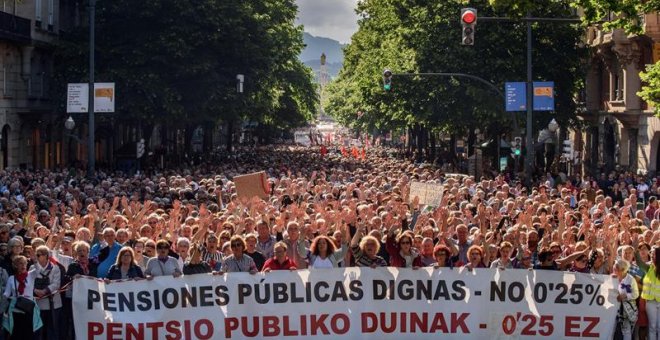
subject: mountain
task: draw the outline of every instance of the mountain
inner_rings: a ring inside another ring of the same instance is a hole
[[[320,58],[322,53],[325,53],[326,57],[326,63],[330,77],[332,78],[336,77],[343,64],[343,49],[346,45],[342,44],[335,40],[323,37],[316,37],[304,31],[303,38],[306,46],[299,56],[299,59],[308,66],[313,69],[317,77],[320,70]]]
[[[306,46],[300,55],[299,59],[303,61],[319,59],[322,53],[326,53],[327,62],[332,63],[343,63],[343,53],[342,49],[347,45],[342,44],[335,40],[323,37],[317,37],[305,32],[303,35],[304,42]]]

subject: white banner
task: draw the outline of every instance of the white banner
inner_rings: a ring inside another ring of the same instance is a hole
[[[88,107],[89,101],[89,83],[69,83],[67,91],[67,113],[87,113],[89,109]],[[115,112],[115,83],[94,83],[94,113],[108,113]]]
[[[575,274],[551,271],[499,270],[483,269],[474,271],[427,268],[416,270],[389,268],[349,268],[326,270],[277,271],[266,274],[231,273],[222,276],[194,275],[180,278],[160,277],[150,281],[132,281],[108,284],[89,278],[75,279],[73,300],[76,334],[83,339],[149,339],[298,338],[320,337],[330,339],[370,338],[375,339],[428,339],[430,334],[465,339],[585,338],[606,339],[612,337],[618,305],[615,279],[602,275]]]

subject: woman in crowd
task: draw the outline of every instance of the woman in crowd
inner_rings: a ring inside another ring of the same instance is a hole
[[[115,263],[110,267],[107,278],[109,280],[141,279],[145,277],[141,268],[135,261],[133,249],[125,245],[120,251],[118,255]]]
[[[149,259],[149,257],[145,255],[144,254],[145,248],[145,244],[148,239],[144,237],[140,237],[142,238],[137,239],[134,244],[133,246],[135,261],[138,265],[143,271],[146,270],[146,266]]]
[[[144,245],[145,243],[144,251],[144,255],[142,255],[147,257],[147,263],[150,258],[157,256],[156,255],[156,242],[151,239],[147,239],[149,240],[145,240]]]
[[[645,300],[646,308],[646,313],[648,317],[648,340],[655,340],[660,339],[660,266],[660,247],[655,247],[651,253],[651,263],[648,265],[642,261],[638,261],[638,264],[646,273],[643,279],[642,292],[641,297]]]
[[[207,273],[211,273],[213,270],[207,262],[202,261],[201,252],[197,244],[193,244],[189,249],[190,254],[187,261],[183,264],[183,275],[190,275]]]
[[[60,281],[64,276],[59,267],[50,261],[50,252],[48,247],[43,245],[36,248],[35,252],[36,260],[29,271],[34,275],[34,286],[33,295],[37,300],[37,304],[39,308],[44,326],[42,330],[42,339],[56,340],[60,340],[60,333],[62,313],[62,301],[60,292],[58,291],[60,287]]]
[[[385,267],[388,265],[384,258],[378,255],[380,248],[380,242],[374,236],[363,236],[364,232],[363,228],[358,228],[358,229],[351,241],[351,249],[354,259],[356,267],[369,267],[373,268],[380,267]]]
[[[213,232],[209,232],[206,238],[204,246],[200,249],[201,251],[202,260],[208,263],[212,268],[216,268],[222,264],[223,260],[223,255],[219,248],[219,242],[217,234]]]
[[[488,254],[484,254],[482,246],[472,245],[468,250],[468,262],[462,267],[467,269],[472,270],[476,268],[486,268],[486,264],[488,261]]]
[[[623,336],[623,340],[632,340],[632,330],[637,320],[638,314],[636,300],[639,296],[638,286],[636,281],[628,272],[630,265],[626,260],[620,259],[614,262],[613,272],[615,276],[619,280],[617,300],[620,302],[619,312],[617,318]]]
[[[296,263],[287,256],[287,244],[282,241],[278,241],[274,246],[274,256],[266,261],[262,270],[264,272],[269,272],[273,270],[296,270],[297,268]]]
[[[242,272],[248,272],[252,274],[257,273],[256,265],[252,258],[245,254],[244,253],[246,246],[244,239],[240,236],[236,235],[231,237],[230,241],[230,245],[233,253],[223,261],[221,269],[221,273]]]
[[[18,255],[13,257],[13,275],[9,277],[8,283],[3,294],[10,302],[8,307],[7,316],[3,321],[3,327],[7,332],[7,339],[36,339],[38,332],[43,326],[39,309],[34,301],[34,280],[36,276],[36,269],[31,272],[27,272],[27,258],[21,255]]]
[[[414,235],[412,231],[407,230],[395,235],[395,228],[392,228],[388,234],[386,244],[386,248],[390,258],[389,266],[404,268],[418,268],[422,267],[421,256],[417,250],[413,246]]]
[[[309,267],[317,269],[322,268],[337,268],[339,263],[342,261],[349,248],[348,243],[348,232],[343,232],[342,235],[343,238],[342,247],[338,249],[335,248],[335,245],[329,237],[322,235],[315,237],[310,247],[309,262]]]
[[[147,268],[145,271],[145,275],[148,280],[156,276],[162,276],[171,275],[178,278],[182,273],[177,260],[173,257],[169,256],[170,246],[169,241],[161,239],[156,244],[156,248],[157,256],[150,259],[147,264]]]
[[[94,262],[89,261],[89,257],[90,247],[88,243],[83,241],[77,241],[73,244],[74,260],[67,269],[66,275],[72,278],[76,278],[79,276],[87,276],[96,277],[96,266]]]
[[[2,262],[2,267],[7,271],[8,275],[13,275],[14,266],[13,265],[13,258],[17,256],[22,256],[23,252],[24,244],[21,238],[17,237],[13,237],[8,242],[8,256],[5,256]],[[28,261],[28,265],[31,265],[31,261]]]
[[[451,267],[452,263],[451,262],[451,253],[450,248],[444,245],[440,244],[435,246],[433,251],[435,262],[431,266],[435,268],[447,267]]]
[[[513,264],[511,260],[511,255],[513,248],[512,243],[505,241],[500,244],[499,253],[499,257],[491,263],[490,268],[507,269],[513,269]]]

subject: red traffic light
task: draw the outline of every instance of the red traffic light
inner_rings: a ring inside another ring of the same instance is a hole
[[[468,10],[470,9],[463,11],[461,18],[462,22],[469,25],[474,23],[476,20],[476,13],[472,10]]]

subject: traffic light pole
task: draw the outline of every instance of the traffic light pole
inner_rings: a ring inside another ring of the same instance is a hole
[[[528,20],[526,24],[527,36],[527,76],[526,91],[527,105],[526,128],[526,147],[525,174],[525,182],[527,187],[531,188],[532,184],[533,166],[533,140],[532,136],[533,132],[533,78],[532,37],[532,22]],[[531,17],[529,11],[526,16]]]
[[[505,22],[522,21],[526,22],[527,40],[527,50],[526,52],[527,62],[526,97],[527,101],[526,109],[527,113],[526,118],[526,152],[525,169],[526,187],[531,188],[533,182],[532,178],[533,174],[534,151],[533,144],[533,71],[533,63],[532,52],[533,46],[532,37],[532,24],[538,22],[549,22],[571,24],[581,23],[581,20],[577,18],[552,18],[532,17],[529,11],[526,17],[518,19],[506,17],[479,17],[479,21],[500,21]]]
[[[504,100],[505,100],[504,94],[498,87],[486,80],[480,77],[468,74],[462,73],[449,73],[429,72],[424,73],[391,73],[389,77],[398,76],[433,76],[456,77],[460,77],[475,80],[484,84],[494,91]],[[518,126],[517,118],[514,112],[513,116],[514,126]],[[498,147],[499,145],[499,136],[498,138]]]

